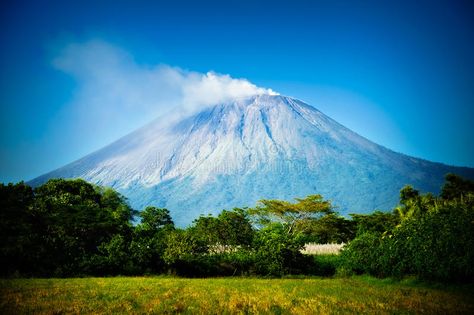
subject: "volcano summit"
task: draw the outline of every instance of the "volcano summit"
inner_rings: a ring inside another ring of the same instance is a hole
[[[258,95],[251,97],[238,99],[209,107],[196,114],[183,118],[170,120],[166,118],[158,119],[96,152],[63,167],[34,179],[31,184],[38,185],[52,178],[81,178],[100,185],[111,186],[126,196],[134,209],[141,209],[148,204],[168,208],[177,224],[182,226],[190,223],[201,214],[217,213],[226,208],[254,206],[258,199],[290,199],[318,193],[333,201],[340,214],[370,212],[376,209],[388,210],[397,204],[399,190],[406,184],[410,184],[423,191],[438,192],[447,172],[452,172],[474,178],[474,169],[450,166],[431,162],[397,153],[366,139],[338,123],[311,106],[292,98],[276,95]]]

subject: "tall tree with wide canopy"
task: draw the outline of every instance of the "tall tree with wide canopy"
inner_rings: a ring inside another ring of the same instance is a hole
[[[305,198],[295,198],[296,202],[292,203],[281,200],[260,200],[258,205],[254,208],[248,209],[249,214],[254,218],[254,222],[260,226],[265,226],[274,223],[280,223],[284,225],[286,232],[292,235],[302,231],[308,223],[323,216],[334,213],[334,209],[330,201],[324,200],[322,196],[318,194],[314,195],[310,195]]]

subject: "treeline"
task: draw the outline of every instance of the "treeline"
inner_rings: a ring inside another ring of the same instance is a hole
[[[378,230],[368,230],[364,231],[348,244],[341,254],[340,272],[357,273],[365,273],[380,277],[393,277],[400,278],[408,275],[412,275],[425,280],[474,282],[474,182],[464,179],[452,174],[447,174],[446,181],[438,198],[429,193],[423,194],[409,186],[404,187],[400,193],[400,206],[394,209],[393,216],[397,218],[392,224]]]
[[[278,200],[263,200],[254,208],[224,210],[217,216],[202,216],[196,219],[191,226],[181,230],[175,226],[168,210],[155,207],[148,207],[139,212],[132,209],[121,195],[112,189],[99,187],[79,179],[75,180],[54,179],[35,189],[23,183],[0,185],[0,255],[2,276],[56,276],[174,274],[185,276],[219,276],[242,275],[279,276],[289,274],[323,275],[366,273],[381,277],[400,277],[412,275],[425,279],[448,281],[474,281],[474,186],[472,182],[451,174],[446,177],[446,182],[439,197],[420,193],[409,186],[402,189],[400,196],[400,206],[390,213],[378,212],[368,215],[353,214],[350,219],[339,216],[330,202],[319,195],[312,195],[292,203]],[[348,243],[340,256],[323,257],[302,255],[301,248],[308,242],[319,243]]]

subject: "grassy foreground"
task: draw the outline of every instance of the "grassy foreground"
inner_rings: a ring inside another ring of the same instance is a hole
[[[157,277],[117,277],[113,278],[34,279],[0,280],[0,314],[18,314],[33,313],[37,314],[88,313],[129,314],[160,313],[211,314],[257,313],[276,314],[324,314],[328,313],[347,314],[363,313],[392,314],[422,313],[431,314],[474,314],[474,286],[444,288],[422,286],[412,282],[397,282],[364,277],[333,279],[281,279],[225,278],[191,279]]]

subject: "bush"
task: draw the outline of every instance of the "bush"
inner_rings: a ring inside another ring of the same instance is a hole
[[[219,269],[219,275],[224,276],[247,276],[255,274],[255,269],[256,259],[254,251],[250,249],[241,249],[234,252],[224,253],[216,255],[219,259],[218,263]]]
[[[334,276],[340,265],[340,261],[341,259],[340,255],[312,255],[313,261],[313,265],[310,271],[311,274],[316,276],[329,277]]]
[[[424,213],[406,219],[389,234],[363,233],[347,245],[341,253],[341,267],[346,272],[365,273],[380,277],[389,276],[398,278],[411,275],[427,280],[444,281],[474,281],[474,195],[471,194],[463,198],[449,201],[438,201]]]
[[[310,264],[310,258],[301,254],[302,244],[298,242],[287,233],[282,224],[273,224],[259,231],[256,235],[254,242],[254,247],[256,251],[255,265],[256,273],[260,275],[269,276],[281,276],[287,274],[295,274],[304,273]]]
[[[392,275],[399,276],[405,274],[413,274],[427,280],[452,281],[474,281],[474,199],[472,195],[462,201],[450,201],[440,205],[428,212],[420,219],[414,219],[408,220],[397,229],[395,229],[391,241],[392,246],[387,250],[396,264]]]
[[[381,234],[371,232],[367,232],[360,235],[343,248],[340,259],[341,263],[341,268],[359,274],[368,273],[374,275],[380,274],[380,261],[379,257],[381,253],[382,241]]]

